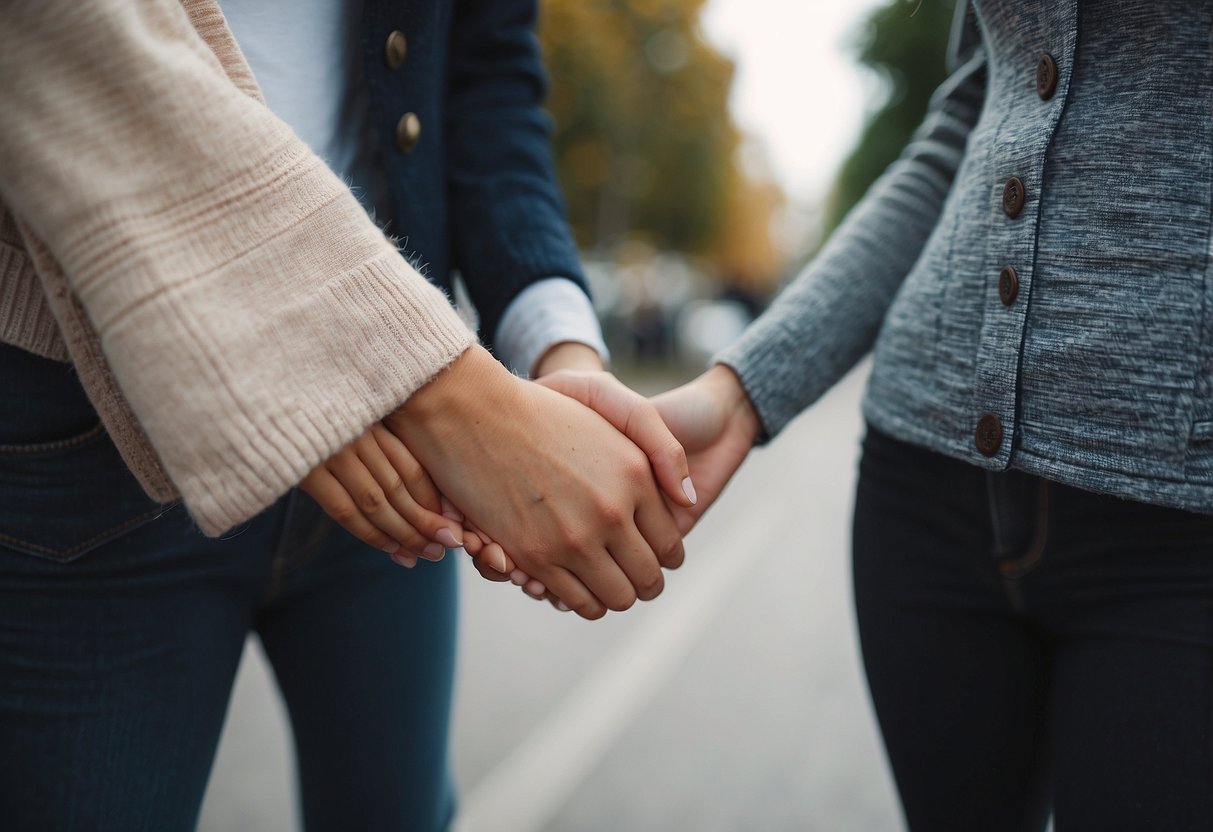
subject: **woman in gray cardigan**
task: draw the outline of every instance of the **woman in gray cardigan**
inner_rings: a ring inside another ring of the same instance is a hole
[[[868,423],[854,520],[856,603],[868,680],[909,825],[914,830],[1042,830],[1052,812],[1057,830],[1213,829],[1213,75],[1213,3],[1188,0],[978,0],[959,9],[952,50],[953,69],[909,146],[796,281],[708,374],[656,402],[690,456],[700,504],[682,515],[687,526],[710,504],[756,440],[772,438],[874,347],[875,360],[863,408]]]

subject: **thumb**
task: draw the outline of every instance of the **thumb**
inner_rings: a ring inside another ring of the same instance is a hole
[[[691,508],[698,499],[690,476],[689,465],[684,448],[667,426],[653,404],[608,373],[583,373],[561,371],[543,377],[536,382],[572,398],[597,412],[645,453],[649,460],[658,484],[668,497],[678,505]]]

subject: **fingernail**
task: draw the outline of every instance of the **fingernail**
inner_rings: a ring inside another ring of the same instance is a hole
[[[445,549],[440,545],[436,543],[430,543],[422,550],[425,555],[434,558],[441,558],[445,553]]]
[[[532,579],[525,585],[524,590],[525,592],[535,598],[542,598],[547,588],[539,581]]]
[[[400,550],[400,544],[392,542],[382,547],[382,550],[390,555],[394,555],[396,553]]]
[[[493,568],[500,573],[505,574],[507,570],[507,564],[504,552],[498,550],[494,552],[493,563]]]
[[[456,538],[454,534],[449,528],[443,527],[438,530],[435,535],[438,541],[450,548],[458,548],[463,545],[462,541]]]
[[[484,545],[490,545],[493,541],[487,535],[482,532],[478,532],[476,533]]]
[[[457,522],[462,523],[464,519],[463,515],[446,497],[441,497],[441,512],[444,517],[451,519]]]
[[[561,600],[562,601],[557,601],[556,606],[559,610],[563,612],[567,612],[571,611],[571,608]]]
[[[416,558],[412,556],[395,553],[390,555],[391,558],[396,564],[405,568],[411,569],[415,567],[417,562]]]
[[[510,574],[511,581],[518,586],[523,586],[530,578],[520,569],[515,569]]]
[[[697,496],[691,478],[688,476],[682,480],[682,486],[684,493],[691,503],[694,504],[697,502]]]

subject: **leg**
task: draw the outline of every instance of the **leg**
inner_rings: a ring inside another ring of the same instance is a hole
[[[58,562],[0,547],[0,817],[6,830],[153,831],[194,828],[250,618],[257,575],[232,544],[203,539],[179,508],[70,562]],[[243,547],[259,538],[259,530],[252,526],[240,540]]]
[[[293,523],[321,529],[309,535],[312,545],[285,552],[286,571],[277,592],[261,616],[257,627],[289,708],[296,744],[305,826],[311,832],[354,829],[444,830],[453,818],[454,796],[448,761],[449,718],[453,684],[456,614],[456,561],[450,556],[437,564],[422,562],[412,571],[395,566],[384,554],[360,543],[324,519],[310,499],[300,494],[296,500]]]
[[[258,546],[266,550],[277,524],[273,511],[261,516],[230,541],[205,540],[180,507],[164,512],[144,495],[102,428],[71,367],[0,344],[0,826],[14,830],[189,830],[194,826],[255,599],[264,584],[269,558],[256,558]]]
[[[910,830],[980,830],[984,832],[1044,830],[1048,814],[1043,740],[1050,643],[1016,617],[1000,582],[992,554],[990,508],[983,471],[869,432],[861,468],[854,524],[854,574],[858,620],[869,686]]]
[[[1071,490],[1060,506],[1059,530],[1068,530],[1066,545],[1036,575],[1050,625],[1061,636],[1051,702],[1055,795],[1055,830],[1213,830],[1213,517],[1132,503]]]

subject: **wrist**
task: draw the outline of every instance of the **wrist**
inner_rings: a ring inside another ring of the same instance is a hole
[[[538,378],[560,370],[570,370],[586,372],[601,372],[606,368],[597,350],[585,343],[574,341],[563,341],[546,349],[535,363],[532,373],[532,378]]]
[[[500,413],[513,394],[516,379],[481,346],[475,345],[465,351],[431,380],[413,393],[410,397],[383,421],[390,430],[402,439],[408,436],[410,443],[430,440],[441,443],[447,438],[442,434],[457,433],[468,420],[478,421],[494,412]]]
[[[700,377],[702,382],[708,389],[710,394],[737,424],[737,428],[754,445],[764,433],[762,421],[754,405],[735,370],[727,365],[717,363]]]

